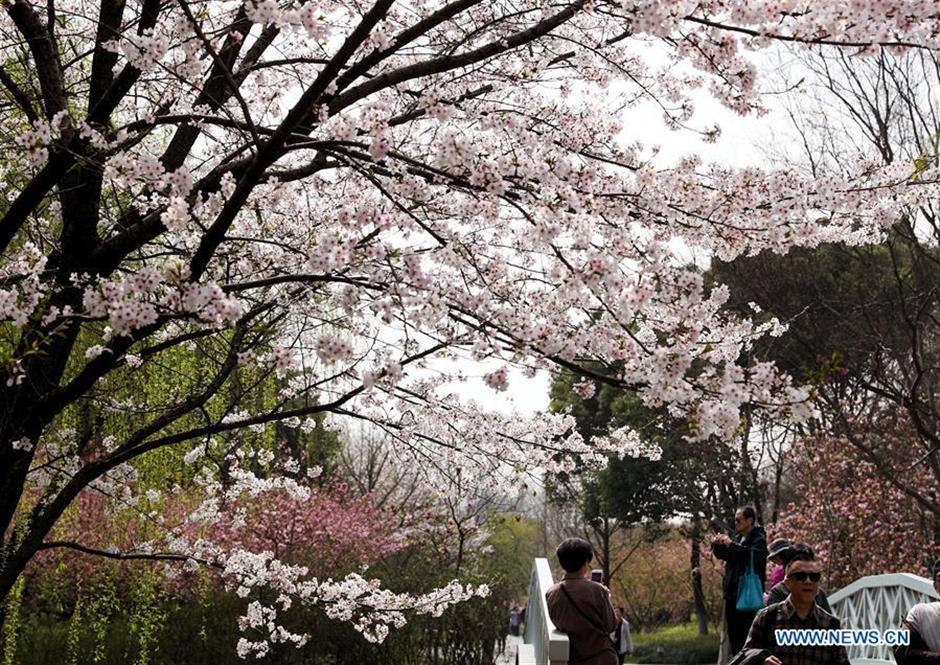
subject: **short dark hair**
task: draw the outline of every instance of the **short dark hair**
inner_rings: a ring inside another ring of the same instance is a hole
[[[933,564],[931,568],[932,578],[933,580],[937,580],[940,576],[940,559],[937,559]]]
[[[591,544],[586,540],[579,538],[567,538],[560,543],[556,551],[556,555],[559,563],[564,570],[569,573],[575,572],[582,568],[585,564],[591,561],[593,557],[593,552]]]
[[[815,553],[811,547],[805,543],[797,543],[790,548],[789,552],[786,553],[785,568],[788,571],[791,564],[797,561],[816,561]]]
[[[750,505],[746,505],[739,508],[744,518],[754,520],[756,523],[756,511],[754,507]]]

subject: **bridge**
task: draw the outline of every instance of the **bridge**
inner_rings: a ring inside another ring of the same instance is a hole
[[[834,614],[840,618],[844,628],[874,628],[882,631],[898,627],[909,609],[916,604],[940,599],[930,580],[907,572],[863,577],[831,594],[828,598]],[[889,646],[853,646],[848,648],[849,658],[853,665],[881,665],[894,662]]]
[[[535,558],[529,585],[528,602],[525,615],[524,642],[518,648],[516,665],[566,665],[569,657],[569,641],[567,635],[557,630],[549,617],[545,593],[554,582],[552,572],[547,558]]]
[[[843,628],[872,628],[882,631],[898,627],[909,609],[917,603],[940,600],[929,579],[907,573],[895,573],[863,577],[829,595],[828,599],[835,615],[840,618]],[[534,561],[530,582],[523,644],[518,648],[516,665],[567,665],[569,654],[568,636],[557,630],[548,615],[545,593],[554,582],[548,559],[538,557]],[[894,662],[889,646],[858,646],[848,647],[848,654],[852,665],[886,665]]]

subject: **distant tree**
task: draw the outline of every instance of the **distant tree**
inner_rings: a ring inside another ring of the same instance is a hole
[[[754,350],[756,358],[771,360],[813,387],[820,419],[800,432],[836,436],[851,446],[891,486],[937,520],[936,537],[940,539],[940,456],[940,406],[937,389],[940,373],[940,250],[926,243],[912,241],[901,232],[892,232],[883,245],[857,248],[829,244],[813,250],[796,250],[784,256],[767,254],[713,267],[722,280],[733,285],[736,293],[728,305],[744,312],[754,302],[760,310],[789,323],[789,330],[778,338],[761,341]],[[898,457],[908,462],[899,466]]]
[[[625,533],[637,524],[649,527],[653,538],[663,520],[681,515],[690,517],[686,535],[690,542],[690,566],[695,607],[701,632],[707,632],[708,619],[700,578],[700,549],[703,521],[713,517],[727,515],[742,500],[735,490],[739,467],[736,451],[726,446],[714,446],[708,455],[700,455],[700,446],[687,439],[688,426],[681,421],[669,418],[644,405],[635,394],[618,390],[610,386],[593,384],[569,374],[562,374],[552,383],[550,407],[553,411],[568,413],[574,417],[577,430],[586,441],[601,439],[620,428],[630,428],[659,452],[655,457],[610,455],[607,465],[601,469],[581,468],[553,483],[549,494],[553,501],[576,505],[582,521],[583,532],[594,544],[605,579],[612,580],[636,548],[622,547]]]
[[[906,206],[885,227],[884,242],[862,246],[834,242],[781,254],[769,251],[712,265],[713,277],[732,288],[728,308],[757,318],[775,316],[790,326],[785,335],[760,339],[752,351],[754,360],[770,360],[812,388],[819,417],[811,426],[794,428],[797,438],[810,432],[832,437],[854,447],[859,456],[893,489],[917,504],[916,511],[933,519],[933,541],[940,543],[940,315],[940,211],[934,198]],[[935,52],[884,53],[863,61],[831,49],[815,49],[800,53],[791,78],[800,77],[801,101],[788,107],[802,152],[785,156],[787,167],[812,173],[850,171],[859,160],[887,165],[914,164],[919,172],[938,164],[940,127],[940,60]]]

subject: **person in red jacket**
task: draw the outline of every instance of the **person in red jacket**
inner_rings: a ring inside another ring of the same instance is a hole
[[[777,584],[784,581],[785,575],[786,554],[791,550],[791,543],[786,538],[778,538],[770,543],[767,555],[767,560],[774,564],[769,580],[766,586],[768,590],[773,588]],[[770,604],[768,601],[768,593],[764,593],[764,599],[765,605]]]

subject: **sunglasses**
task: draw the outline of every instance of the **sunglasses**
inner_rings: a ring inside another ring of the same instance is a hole
[[[801,571],[788,574],[787,578],[795,581],[802,582],[810,581],[816,583],[820,582],[822,575],[820,572],[805,572]]]

